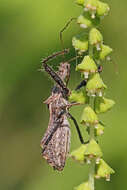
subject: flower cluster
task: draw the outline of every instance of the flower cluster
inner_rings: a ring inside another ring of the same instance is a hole
[[[81,63],[76,66],[76,71],[80,72],[83,79],[87,81],[86,86],[76,91],[72,91],[71,96],[70,94],[69,100],[73,102],[77,102],[85,105],[81,118],[81,123],[86,129],[89,135],[89,140],[87,144],[83,144],[76,150],[71,153],[71,157],[75,160],[81,162],[79,163],[84,163],[89,164],[90,168],[89,176],[89,180],[76,187],[76,190],[94,190],[94,178],[98,179],[102,177],[109,181],[110,179],[110,175],[114,173],[114,170],[101,158],[104,156],[96,138],[104,133],[104,125],[99,119],[99,114],[104,113],[111,109],[115,103],[114,101],[108,98],[105,98],[105,92],[107,88],[102,79],[99,72],[98,68],[105,63],[109,62],[109,57],[112,50],[109,46],[104,44],[103,36],[99,30],[99,25],[101,21],[108,13],[110,9],[108,4],[104,3],[99,0],[76,0],[76,4],[83,6],[83,13],[77,18],[77,22],[81,28],[82,28],[83,32],[73,37],[72,44],[75,49],[79,55],[83,57]]]

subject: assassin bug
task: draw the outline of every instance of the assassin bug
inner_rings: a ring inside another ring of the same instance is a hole
[[[44,102],[48,105],[50,116],[48,127],[45,134],[41,141],[42,155],[53,168],[58,170],[59,171],[63,170],[67,156],[69,151],[70,141],[70,129],[69,125],[68,118],[72,119],[76,127],[81,143],[84,143],[84,141],[75,118],[69,113],[69,108],[74,105],[77,105],[77,103],[69,103],[68,98],[70,91],[67,87],[66,85],[67,84],[69,79],[70,73],[70,65],[68,62],[64,62],[60,64],[58,72],[56,73],[46,62],[55,57],[63,54],[68,53],[68,50],[64,50],[60,52],[58,52],[48,57],[42,61],[42,65],[44,69],[51,77],[56,83],[57,84],[53,87],[51,96]]]
[[[63,62],[60,64],[58,72],[56,72],[46,63],[50,60],[55,57],[59,55],[62,55],[69,52],[69,51],[70,50],[66,49],[64,50],[56,53],[46,58],[42,61],[42,65],[44,69],[51,77],[56,83],[57,84],[53,87],[51,96],[47,99],[47,100],[43,102],[48,105],[50,116],[48,127],[41,141],[42,155],[53,168],[58,170],[59,171],[63,170],[67,156],[69,152],[70,140],[70,126],[68,120],[68,118],[72,119],[77,130],[79,137],[81,143],[84,144],[84,141],[82,136],[78,125],[76,120],[69,112],[69,108],[74,105],[80,105],[77,103],[69,103],[68,98],[71,92],[70,91],[67,87],[67,85],[70,75],[70,64],[67,62]],[[79,90],[82,87],[86,85],[87,81],[83,80],[76,88],[75,90]],[[97,72],[101,72],[101,68],[99,67]]]
[[[62,171],[65,165],[65,163],[67,156],[69,152],[70,142],[70,126],[68,121],[68,117],[69,118],[73,121],[78,133],[79,137],[81,143],[84,144],[84,141],[82,136],[78,125],[76,120],[69,112],[69,108],[74,105],[80,105],[76,103],[69,103],[68,98],[71,92],[70,91],[67,87],[70,75],[70,66],[69,62],[63,62],[60,64],[58,72],[56,72],[46,63],[57,56],[62,55],[63,55],[69,52],[69,51],[70,50],[66,49],[65,50],[55,53],[42,60],[42,66],[44,69],[51,77],[56,83],[52,90],[51,95],[44,103],[48,105],[50,116],[48,127],[41,141],[42,155],[53,168],[59,170],[57,171]],[[75,19],[76,18],[72,18],[65,26],[60,32],[60,37],[62,45],[63,46],[62,36],[62,32],[67,28],[71,21]],[[86,85],[87,81],[83,80],[76,88],[75,90],[79,90],[81,88]],[[98,72],[102,71],[102,67],[98,67]]]

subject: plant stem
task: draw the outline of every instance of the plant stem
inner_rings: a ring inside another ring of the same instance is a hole
[[[93,57],[93,46],[91,45],[89,45],[89,56]]]
[[[90,165],[89,174],[89,185],[91,190],[94,190],[94,180],[95,166],[95,162],[96,161],[92,160]]]
[[[94,185],[95,187],[94,182],[95,168],[95,162],[94,157],[91,161],[89,172],[89,185],[91,190],[94,190]],[[94,127],[92,124],[90,127],[90,138],[89,139],[91,140],[95,138],[94,131]],[[91,96],[90,99],[90,104],[91,108],[95,109],[94,108],[94,102],[95,98]]]

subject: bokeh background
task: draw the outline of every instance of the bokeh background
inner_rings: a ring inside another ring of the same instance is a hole
[[[52,81],[43,73],[36,71],[41,67],[40,60],[52,53],[61,49],[59,38],[59,30],[63,27],[70,17],[75,17],[80,14],[82,8],[76,5],[73,0],[68,1],[64,0],[59,1],[41,0],[31,1],[33,0],[0,0],[0,90],[0,172],[0,190],[59,190],[72,189],[87,179],[88,167],[79,165],[70,159],[67,160],[66,166],[63,172],[59,173],[51,168],[40,156],[40,141],[48,124],[49,114],[46,106],[42,103],[50,94],[50,90],[53,85]],[[115,169],[116,173],[112,177],[110,182],[105,182],[105,180],[100,180],[96,182],[96,190],[127,189],[127,126],[127,74],[127,66],[126,62],[127,56],[127,25],[126,21],[127,17],[127,1],[123,0],[117,0],[113,1],[107,0],[111,8],[110,14],[103,20],[101,30],[104,36],[105,44],[109,44],[114,49],[113,58],[113,62],[118,65],[118,73],[113,64],[108,64],[104,66],[104,71],[102,74],[105,82],[108,86],[107,96],[116,101],[116,106],[109,112],[101,116],[102,121],[106,123],[105,134],[99,141],[103,151],[105,160]],[[79,27],[73,23],[69,29],[64,34],[64,41],[65,47],[71,48],[71,37],[79,32]],[[72,72],[69,86],[72,90],[79,80],[79,75],[74,72],[75,62],[71,62]],[[80,144],[75,128],[71,125],[72,136],[71,141],[71,150],[78,147]],[[80,108],[72,108],[71,112],[79,120],[81,111]],[[62,59],[59,58],[51,63],[57,65]],[[75,56],[73,49],[67,58]]]

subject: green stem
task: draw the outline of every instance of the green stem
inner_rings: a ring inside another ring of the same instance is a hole
[[[89,175],[89,185],[91,189],[92,190],[94,190],[94,185],[95,187],[94,182],[95,168],[95,161],[93,158],[90,164]],[[94,137],[94,126],[91,126],[90,129],[90,140],[94,139],[95,135]]]
[[[89,185],[91,190],[94,190],[94,185],[95,187],[94,182],[95,166],[95,162],[96,161],[92,160],[90,165],[89,174]]]
[[[93,46],[91,45],[89,45],[89,56],[92,57],[93,57]]]
[[[90,165],[89,174],[89,185],[91,190],[94,190],[95,184],[95,177],[94,179],[95,171],[95,162],[94,158],[93,158]],[[89,139],[91,140],[95,138],[94,130],[94,126],[92,124],[90,127],[90,135]],[[92,109],[93,108],[94,110],[94,102],[95,98],[91,96],[90,98],[90,102],[89,103]]]

